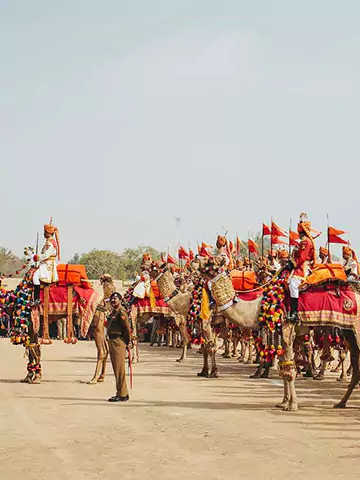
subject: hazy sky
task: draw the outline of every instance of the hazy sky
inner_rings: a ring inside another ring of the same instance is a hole
[[[334,227],[350,230],[352,243],[360,252],[359,196],[360,4],[358,0],[147,0],[0,0],[0,124],[2,213],[0,243],[20,253],[25,245],[31,244],[51,215],[60,233],[64,261],[76,252],[105,247],[117,251],[144,243],[162,249],[177,242],[175,216],[181,217],[180,240],[186,246],[204,240],[211,244],[223,227],[245,239],[249,230],[255,233],[272,216],[285,228],[292,217],[294,224],[302,211],[309,212],[314,228],[325,230],[327,212]]]

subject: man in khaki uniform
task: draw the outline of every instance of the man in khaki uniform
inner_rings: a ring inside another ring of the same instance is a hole
[[[117,402],[129,400],[125,369],[126,355],[126,350],[131,338],[131,333],[128,316],[121,304],[121,294],[115,291],[110,297],[110,301],[112,310],[107,328],[107,335],[109,339],[109,351],[115,377],[116,381],[116,395],[110,398],[108,402]]]

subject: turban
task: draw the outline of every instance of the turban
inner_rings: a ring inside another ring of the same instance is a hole
[[[320,255],[327,256],[329,255],[328,249],[324,247],[320,247],[319,252]]]
[[[52,223],[52,218],[50,218],[50,220],[49,224],[45,224],[44,227],[44,233],[50,234],[51,235],[55,235],[56,243],[56,247],[58,260],[60,260],[60,248],[58,231],[57,227],[55,227]]]
[[[271,257],[276,257],[277,255],[277,251],[273,249],[274,250],[269,250],[268,255]]]
[[[289,255],[287,250],[283,249],[282,249],[280,250],[279,250],[278,254],[280,259],[284,259],[288,258]]]
[[[354,252],[351,247],[347,246],[343,246],[342,251],[343,254],[352,255],[353,257],[354,253]]]
[[[143,253],[143,256],[142,260],[145,261],[151,261],[151,255],[149,253],[145,253],[144,255]]]
[[[227,241],[225,236],[220,236],[220,234],[217,238],[217,240],[216,244],[218,248],[223,247],[226,245]]]

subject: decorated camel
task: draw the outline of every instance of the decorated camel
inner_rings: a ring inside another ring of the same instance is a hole
[[[352,378],[347,390],[339,403],[334,406],[338,408],[344,408],[355,387],[360,382],[359,363],[360,331],[360,295],[353,292],[347,284],[337,281],[333,283],[327,282],[312,287],[301,293],[299,301],[299,322],[294,323],[286,320],[278,308],[279,302],[268,305],[269,295],[282,301],[285,296],[285,284],[288,273],[286,269],[282,269],[273,281],[256,300],[247,301],[237,298],[229,274],[214,263],[209,267],[208,260],[204,259],[201,271],[208,280],[208,286],[221,314],[232,322],[257,331],[262,324],[272,328],[277,324],[282,329],[283,346],[282,351],[278,351],[280,374],[284,382],[284,397],[282,402],[276,405],[284,410],[296,411],[298,407],[295,385],[296,371],[294,360],[294,350],[293,346],[297,335],[302,335],[308,331],[309,327],[315,327],[324,326],[341,328],[350,351],[352,370]],[[266,316],[263,311],[269,312]]]

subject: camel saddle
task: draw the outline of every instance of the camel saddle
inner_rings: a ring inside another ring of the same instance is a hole
[[[230,273],[230,278],[231,276],[233,286],[235,291],[239,292],[240,291],[244,292],[245,291],[251,290],[257,287],[256,274],[252,271],[246,271],[232,270]]]
[[[327,283],[338,282],[343,283],[347,282],[347,277],[344,270],[343,266],[340,264],[320,264],[316,265],[312,272],[304,281],[300,286],[301,290],[305,290],[313,286],[318,286],[322,284]]]

